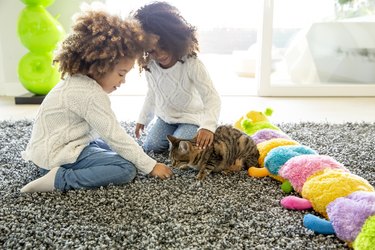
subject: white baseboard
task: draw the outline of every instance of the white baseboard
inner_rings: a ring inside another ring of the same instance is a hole
[[[22,84],[18,82],[3,82],[1,83],[0,84],[0,96],[17,96],[22,95],[29,92],[22,86]]]

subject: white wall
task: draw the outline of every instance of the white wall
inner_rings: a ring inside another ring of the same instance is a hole
[[[18,80],[17,73],[17,69],[18,63],[22,56],[28,52],[28,51],[21,43],[17,35],[17,22],[19,14],[25,6],[21,0],[0,0],[0,96],[17,96],[28,92],[27,91]],[[50,6],[46,9],[54,16],[60,15],[58,20],[63,26],[66,32],[70,32],[70,27],[72,23],[71,16],[79,10],[79,7],[82,2],[93,2],[90,0],[57,0]]]
[[[0,69],[0,95],[15,95],[27,92],[18,81],[17,76],[17,68],[18,62],[23,55],[27,53],[27,49],[23,47],[18,39],[16,31],[17,31],[17,23],[18,15],[24,6],[24,4],[19,0],[2,0],[0,3]]]

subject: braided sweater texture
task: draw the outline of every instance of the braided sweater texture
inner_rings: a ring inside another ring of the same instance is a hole
[[[189,57],[191,58],[183,57],[183,63],[178,61],[175,65],[170,68],[166,69],[161,68],[153,59],[147,67],[151,70],[146,72],[146,77],[148,84],[148,90],[142,110],[137,122],[147,126],[155,115],[168,123],[186,123],[198,125],[199,129],[204,128],[209,130],[215,132],[220,114],[221,102],[220,97],[214,86],[210,77],[203,63],[197,58]]]
[[[35,120],[32,132],[31,138],[23,154],[23,159],[32,161],[41,168],[50,169],[69,163],[74,163],[82,151],[90,142],[98,138],[103,139],[111,148],[125,159],[130,161],[142,172],[146,174],[150,173],[157,162],[148,156],[129,134],[128,135],[117,120],[111,108],[110,100],[107,94],[95,80],[83,75],[73,75],[62,81],[53,88],[45,98],[41,105]]]

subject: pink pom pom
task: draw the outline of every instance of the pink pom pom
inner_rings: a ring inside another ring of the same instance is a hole
[[[312,206],[310,202],[306,199],[294,196],[290,196],[283,198],[280,202],[280,204],[285,208],[293,210],[303,210],[310,209]]]
[[[304,184],[308,177],[317,172],[327,168],[334,169],[342,169],[348,172],[348,171],[342,164],[338,162],[333,158],[329,156],[323,155],[302,155],[294,157],[289,160],[281,167],[279,171],[279,175],[285,179],[289,180],[293,187],[297,192],[301,193]]]

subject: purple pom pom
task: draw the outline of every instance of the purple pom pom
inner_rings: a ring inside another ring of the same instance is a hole
[[[269,129],[263,129],[261,130],[260,130],[253,135],[251,136],[255,143],[258,144],[265,141],[276,138],[281,138],[290,139],[288,136],[280,131]]]
[[[353,242],[357,236],[360,232],[363,225],[368,217],[375,215],[375,192],[371,192],[357,191],[345,197],[338,198],[330,203],[327,207],[327,213],[332,224],[335,230],[337,237],[345,241]]]

